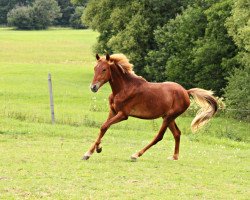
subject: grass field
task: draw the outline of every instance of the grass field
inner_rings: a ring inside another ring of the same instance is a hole
[[[95,59],[91,49],[98,34],[90,30],[53,29],[45,31],[16,31],[6,28],[0,28],[0,186],[0,199],[138,199],[249,199],[250,178],[249,174],[250,166],[249,124],[242,122],[220,117],[215,118],[203,130],[196,134],[192,134],[190,130],[191,117],[182,117],[176,120],[182,132],[180,155],[180,161],[172,161],[165,159],[173,153],[174,141],[169,131],[160,143],[153,147],[142,157],[136,162],[130,162],[130,155],[140,149],[152,139],[162,120],[145,121],[132,118],[114,126],[108,131],[103,140],[103,152],[99,154],[94,154],[89,161],[81,161],[82,154],[87,150],[98,134],[98,128],[105,119],[108,111],[108,104],[107,100],[110,89],[108,85],[103,87],[97,94],[90,93],[89,87],[93,74],[93,67]],[[55,108],[56,125],[50,125],[50,112],[47,79],[48,72],[52,74]]]

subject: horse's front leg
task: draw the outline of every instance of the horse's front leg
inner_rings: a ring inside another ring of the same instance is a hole
[[[106,122],[102,125],[103,127],[105,123],[106,123],[116,115],[117,113],[111,108],[107,119]],[[100,143],[96,145],[95,148],[97,153],[101,153],[102,149],[102,148],[100,144],[102,143]]]
[[[123,112],[118,112],[116,115],[109,119],[101,126],[99,135],[96,140],[92,145],[88,151],[84,154],[83,160],[85,160],[89,159],[92,154],[93,154],[96,148],[100,153],[100,146],[101,140],[104,135],[108,129],[111,125],[119,122],[128,118]]]

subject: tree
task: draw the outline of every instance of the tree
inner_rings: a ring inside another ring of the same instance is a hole
[[[89,0],[70,0],[73,5],[78,6],[84,6],[84,8],[87,4]]]
[[[228,113],[228,115],[238,119],[250,121],[250,83],[249,85],[250,79],[250,65],[246,65],[244,68],[240,69],[235,69],[234,73],[227,79],[229,83],[225,89],[226,104],[229,109]]]
[[[237,0],[234,5],[232,10],[232,14],[227,20],[226,25],[228,29],[229,34],[230,34],[240,50],[236,57],[241,66],[240,68],[235,70],[233,74],[228,78],[228,84],[225,90],[226,103],[229,108],[236,109],[232,112],[229,112],[231,116],[236,117],[234,118],[241,119],[250,120],[249,110],[250,110],[250,59],[250,44],[249,40],[250,36],[250,15],[249,11],[250,9],[250,5],[248,0]]]
[[[186,9],[174,19],[169,20],[163,27],[159,27],[155,32],[155,37],[157,44],[157,48],[149,52],[148,57],[148,63],[147,70],[152,79],[158,81],[166,81],[166,80],[178,82],[187,88],[196,87],[201,87],[207,89],[211,89],[215,91],[217,95],[223,95],[223,89],[227,83],[226,77],[232,72],[234,68],[240,66],[234,56],[237,54],[237,48],[228,34],[224,24],[231,11],[232,1],[230,0],[225,0],[220,2],[209,2],[201,6],[196,3]]]
[[[225,0],[220,2],[215,3],[209,8],[204,12],[208,21],[205,34],[203,38],[199,39],[196,46],[193,51],[194,55],[193,65],[196,70],[195,81],[197,82],[197,86],[202,87],[207,89],[211,89],[215,91],[217,95],[221,96],[223,93],[223,89],[227,84],[227,78],[234,68],[239,67],[239,64],[235,58],[237,54],[238,50],[231,37],[228,35],[227,30],[224,24],[225,24],[226,19],[230,16],[232,8],[233,0]]]
[[[100,34],[97,45],[95,47],[96,52],[104,53],[106,51],[110,53],[115,52],[121,52],[127,55],[135,65],[135,71],[139,74],[146,76],[144,68],[146,64],[146,56],[150,50],[155,49],[156,45],[154,37],[154,31],[158,26],[162,26],[164,24],[182,10],[184,1],[178,0],[174,1],[168,0],[164,1],[160,0],[143,0],[145,1],[129,0],[125,1],[123,0],[90,0],[84,13],[83,20],[86,24],[95,30],[97,30]]]
[[[14,8],[16,6],[24,6],[28,5],[32,2],[34,1],[32,0],[0,0],[0,24],[6,24],[7,22],[7,16],[8,12]]]
[[[83,16],[84,7],[82,6],[77,6],[75,9],[74,15],[73,13],[71,16],[69,22],[70,22],[70,26],[76,29],[80,29],[85,28],[87,27],[82,23],[81,18],[82,14]]]
[[[188,7],[183,13],[179,15],[174,19],[172,19],[162,27],[159,27],[155,32],[155,39],[157,43],[157,48],[149,52],[148,57],[148,64],[146,69],[149,76],[151,80],[160,81],[166,81],[166,80],[178,82],[185,87],[189,88],[193,87],[198,83],[194,82],[195,76],[195,69],[193,68],[192,61],[194,58],[192,51],[196,44],[196,42],[199,38],[204,37],[207,21],[204,13],[202,8],[198,7]]]
[[[249,54],[250,48],[250,14],[249,10],[250,8],[250,4],[248,0],[237,0],[234,5],[232,11],[232,16],[229,17],[226,22],[226,26],[228,30],[229,35],[232,37],[235,43],[239,48],[239,55],[240,53],[239,60],[240,58],[242,64],[245,65],[250,65],[250,52]]]
[[[56,18],[60,18],[61,17],[60,8],[55,0],[36,0],[33,4],[32,8],[33,12],[33,16],[34,26],[35,29],[45,29],[53,23]]]
[[[45,29],[54,22],[55,19],[61,17],[60,9],[56,1],[54,0],[36,0],[33,4],[32,6],[20,6],[15,8],[9,12],[8,17],[8,21],[9,25],[15,26],[19,29]]]
[[[62,14],[62,16],[57,20],[56,24],[63,26],[68,26],[70,25],[70,21],[71,15],[75,13],[75,6],[73,6],[73,4],[69,1],[71,0],[57,0],[59,6]]]
[[[32,29],[33,25],[32,12],[32,8],[29,6],[18,6],[10,11],[7,16],[8,21],[8,25],[17,27],[19,29]]]

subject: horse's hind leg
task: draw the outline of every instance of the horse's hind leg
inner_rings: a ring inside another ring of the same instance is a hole
[[[167,118],[164,118],[161,128],[158,133],[150,143],[141,150],[140,151],[136,153],[131,156],[132,161],[136,161],[136,159],[144,154],[145,152],[146,151],[152,146],[154,145],[161,140],[162,140],[167,128],[169,123],[168,122]]]
[[[170,129],[173,135],[175,140],[175,144],[174,155],[168,159],[174,160],[178,160],[179,152],[179,148],[180,140],[181,132],[177,126],[175,122],[176,121],[172,121],[169,125],[169,129]]]

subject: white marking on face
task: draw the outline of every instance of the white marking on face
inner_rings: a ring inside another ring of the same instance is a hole
[[[93,92],[97,92],[100,87],[101,83],[99,82],[96,83],[91,85],[90,88]]]
[[[95,84],[97,88],[98,90],[99,88],[101,84],[102,83],[98,82]]]

